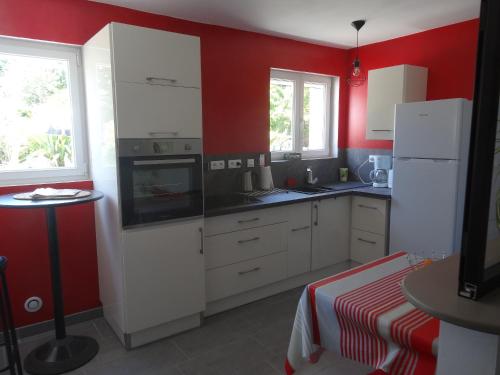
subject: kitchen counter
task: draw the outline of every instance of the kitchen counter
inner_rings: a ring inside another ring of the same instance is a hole
[[[391,189],[387,188],[374,188],[371,186],[359,186],[359,184],[348,183],[324,184],[322,186],[331,188],[336,190],[325,192],[310,194],[301,193],[289,190],[284,192],[272,193],[260,196],[253,199],[237,192],[233,195],[207,197],[205,201],[205,217],[210,217],[246,211],[261,209],[270,207],[317,200],[337,197],[349,195],[365,196],[378,199],[391,200]]]

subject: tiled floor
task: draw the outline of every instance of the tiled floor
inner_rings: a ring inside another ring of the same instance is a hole
[[[297,303],[303,288],[299,288],[207,318],[202,327],[129,351],[123,348],[103,318],[74,325],[68,327],[68,334],[79,334],[92,336],[98,340],[100,347],[98,355],[85,366],[71,373],[77,375],[139,375],[275,375],[284,373],[283,366]],[[325,353],[317,364],[309,366],[296,374],[339,375],[366,375],[371,369],[360,364]],[[25,357],[29,351],[49,337],[49,333],[21,339],[21,357]]]

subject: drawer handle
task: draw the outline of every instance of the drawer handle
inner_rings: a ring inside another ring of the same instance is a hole
[[[366,240],[362,238],[357,238],[358,240],[359,241],[374,245],[377,243],[374,241]]]
[[[179,133],[176,131],[158,131],[154,132],[149,132],[149,135],[152,137],[166,135],[173,135],[171,136],[177,137]]]
[[[238,240],[239,245],[240,244],[256,241],[260,239],[260,237],[254,237],[254,238],[243,240]]]
[[[305,227],[294,228],[290,230],[293,232],[295,232],[308,229],[311,227],[309,226],[303,226]]]
[[[154,81],[159,81],[171,84],[174,84],[178,81],[175,79],[165,78],[159,77],[155,77],[149,76],[151,77],[146,77],[146,81],[150,84],[154,84]]]
[[[362,204],[358,204],[358,207],[363,208],[369,209],[376,210],[379,208],[371,206],[370,206]]]
[[[238,223],[241,224],[252,222],[254,222],[260,220],[258,217],[255,218],[243,220],[238,220]]]
[[[238,273],[239,275],[243,275],[249,273],[258,271],[262,268],[258,267],[256,267],[254,268],[249,270],[243,271],[239,271]]]
[[[382,129],[371,129],[371,131],[380,132],[392,132],[392,130]]]

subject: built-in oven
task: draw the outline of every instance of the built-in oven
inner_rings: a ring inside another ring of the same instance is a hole
[[[195,217],[203,216],[203,182],[202,149],[201,139],[118,139],[119,157],[119,179],[121,206],[122,222],[123,228],[155,222]]]

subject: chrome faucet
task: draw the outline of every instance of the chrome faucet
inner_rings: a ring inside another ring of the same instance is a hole
[[[307,167],[306,172],[306,180],[307,184],[313,185],[317,183],[318,179],[317,177],[315,178],[313,178],[313,172],[311,168],[312,167]]]

